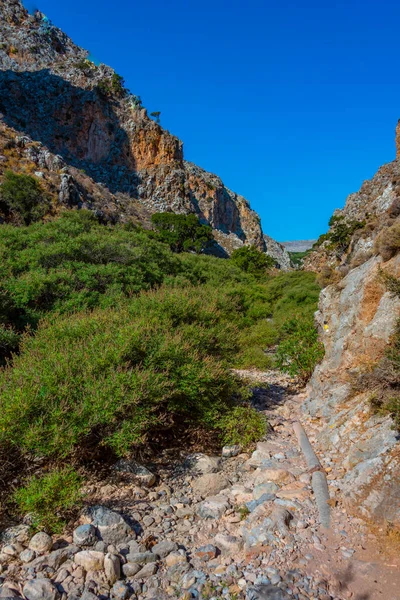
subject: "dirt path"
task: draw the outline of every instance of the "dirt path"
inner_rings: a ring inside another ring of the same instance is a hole
[[[284,386],[274,385],[270,389],[261,387],[256,392],[258,408],[263,411],[272,427],[272,431],[266,440],[265,449],[270,446],[271,452],[289,455],[299,447],[293,429],[293,424],[297,421],[302,423],[317,455],[326,470],[330,490],[331,504],[331,530],[320,529],[306,544],[302,544],[303,558],[297,557],[289,563],[291,568],[302,566],[308,576],[315,578],[320,576],[330,581],[330,590],[335,592],[341,598],[353,598],[357,600],[400,600],[400,570],[399,539],[383,536],[383,530],[372,532],[364,520],[347,512],[335,482],[334,466],[316,441],[317,429],[310,420],[306,422],[300,408],[306,394],[288,395]],[[288,470],[306,469],[304,456],[290,456],[284,464]],[[316,511],[305,502],[301,506],[302,518],[312,522]],[[254,372],[250,375],[255,379],[269,379]],[[300,479],[307,482],[307,475],[302,475]],[[308,561],[304,565],[304,556]],[[309,498],[314,501],[311,493]]]

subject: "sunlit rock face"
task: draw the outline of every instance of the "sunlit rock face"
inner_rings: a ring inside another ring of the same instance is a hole
[[[341,468],[338,484],[344,492],[348,502],[355,512],[374,521],[400,526],[400,472],[399,437],[390,415],[373,412],[371,402],[374,392],[374,388],[358,388],[355,382],[378,365],[389,347],[400,317],[400,297],[389,289],[383,273],[399,281],[400,273],[400,247],[382,252],[383,245],[376,240],[386,239],[391,228],[400,227],[400,163],[398,154],[394,161],[381,167],[373,178],[363,184],[359,192],[350,195],[343,210],[334,213],[345,226],[339,242],[331,234],[338,231],[333,223],[324,242],[305,259],[306,268],[318,272],[325,287],[320,294],[319,310],[316,316],[325,350],[325,358],[315,370],[308,388],[308,398],[304,406],[304,415],[318,423],[320,448]],[[345,227],[351,227],[357,221],[357,228],[347,236]],[[396,143],[399,152],[399,126],[396,132]],[[378,379],[376,383],[379,389],[386,384]]]

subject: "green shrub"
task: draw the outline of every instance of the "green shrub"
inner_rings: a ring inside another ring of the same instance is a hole
[[[266,434],[267,424],[265,417],[250,406],[236,406],[228,413],[220,418],[217,426],[222,430],[223,440],[224,444],[240,444],[243,448],[247,448],[252,444],[259,440]]]
[[[108,96],[111,94],[112,90],[110,83],[110,81],[105,79],[101,79],[97,84],[97,89],[101,96]]]
[[[273,258],[267,254],[259,250],[254,246],[249,246],[245,245],[233,251],[231,255],[231,260],[240,267],[244,271],[256,275],[263,275],[269,269],[275,266],[275,262]]]
[[[119,96],[123,95],[125,92],[124,83],[124,78],[120,75],[116,73],[113,73],[111,80],[111,87],[114,93]]]
[[[353,235],[357,230],[364,228],[366,224],[365,221],[358,221],[353,219],[347,219],[342,215],[334,215],[330,218],[329,223],[330,231],[321,235],[313,246],[313,249],[317,249],[323,242],[330,242],[327,246],[328,250],[335,250],[339,259],[342,256],[349,246]]]
[[[375,241],[375,251],[382,256],[382,258],[386,261],[390,259],[398,253],[400,249],[400,220],[390,227],[384,229],[380,232]]]
[[[193,290],[160,291],[141,295],[124,306],[62,317],[55,315],[40,326],[35,336],[24,338],[20,355],[14,359],[13,368],[0,373],[1,412],[0,417],[0,446],[17,445],[21,450],[43,456],[67,457],[78,446],[90,440],[97,445],[105,445],[119,455],[127,454],[133,445],[142,444],[152,429],[189,421],[213,428],[216,419],[230,406],[234,392],[239,394],[241,385],[230,372],[227,361],[234,353],[237,346],[235,326],[228,322],[227,315],[234,310],[234,300],[215,291],[201,288],[196,295]]]
[[[311,251],[307,250],[308,251],[298,252],[288,252],[292,265],[296,266],[297,267],[301,267],[303,264],[304,258],[309,255]]]
[[[299,377],[301,381],[305,383],[311,376],[315,367],[322,359],[324,355],[324,348],[322,343],[318,339],[318,333],[312,320],[301,318],[291,318],[285,324],[283,330],[286,334],[284,339],[279,344],[276,354],[276,363],[279,368],[293,377]]]
[[[392,295],[400,297],[400,279],[390,274],[383,270],[379,266],[379,277],[384,284],[387,290],[391,292]]]
[[[22,174],[18,174],[9,170],[5,172],[3,181],[0,187],[0,207],[8,213],[16,213],[25,225],[42,218],[48,210],[49,206],[48,198],[42,188],[38,180],[28,175]]]
[[[13,498],[18,510],[21,515],[29,514],[32,519],[32,526],[37,530],[45,530],[51,533],[60,533],[65,525],[64,517],[73,509],[78,508],[82,496],[80,491],[83,481],[81,476],[71,468],[67,467],[63,469],[58,469],[37,477],[35,476],[28,480],[25,485],[20,488],[14,493]]]
[[[17,351],[19,344],[21,335],[15,331],[10,327],[5,326],[0,324],[0,366],[5,365],[5,359],[11,355],[11,353]]]
[[[173,252],[194,251],[199,253],[206,247],[213,238],[212,229],[210,226],[200,224],[198,217],[193,214],[185,215],[170,213],[154,213],[151,218],[152,223],[157,231],[157,239],[168,244]]]

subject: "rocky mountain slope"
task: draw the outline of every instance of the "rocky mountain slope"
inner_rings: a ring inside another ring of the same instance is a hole
[[[333,459],[338,488],[346,497],[349,504],[358,514],[389,526],[400,526],[400,477],[399,436],[389,413],[396,418],[395,402],[398,397],[398,374],[395,367],[385,355],[398,336],[397,330],[400,313],[399,285],[400,269],[400,129],[398,125],[396,134],[397,154],[395,161],[381,167],[373,179],[364,183],[359,192],[350,195],[343,210],[335,211],[329,231],[318,240],[319,247],[304,260],[306,268],[318,272],[321,282],[326,286],[321,293],[317,319],[325,348],[325,358],[315,371],[309,385],[309,395],[304,407],[305,414],[319,424],[320,442]],[[381,396],[385,389],[394,396],[391,410],[386,411],[379,409]],[[386,364],[392,369],[393,383],[386,371]],[[373,410],[374,401],[379,410]]]
[[[149,117],[139,98],[124,88],[122,78],[106,65],[97,66],[88,59],[88,52],[78,47],[40,12],[29,15],[19,0],[0,0],[0,86],[1,142],[3,149],[0,165],[0,175],[6,168],[23,169],[39,176],[53,196],[53,211],[59,210],[60,206],[83,206],[96,211],[103,219],[114,222],[135,219],[146,225],[151,212],[197,213],[202,222],[212,225],[215,233],[216,249],[222,256],[247,242],[265,251],[265,244],[258,215],[251,209],[246,199],[226,188],[220,178],[184,160],[183,143]]]

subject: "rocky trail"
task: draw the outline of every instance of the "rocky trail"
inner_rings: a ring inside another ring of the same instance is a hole
[[[317,425],[304,417],[301,408],[305,393],[293,394],[291,380],[273,372],[266,373],[240,372],[244,376],[254,380],[254,403],[267,417],[270,427],[265,440],[258,443],[254,453],[242,453],[240,447],[224,447],[221,457],[182,453],[180,459],[163,456],[147,470],[136,463],[124,461],[118,463],[113,478],[93,484],[88,491],[89,503],[71,535],[53,538],[42,532],[32,537],[26,524],[10,528],[3,533],[0,554],[0,598],[25,598],[29,600],[94,600],[98,598],[165,600],[170,599],[282,600],[286,599],[353,600],[400,600],[400,561],[394,540],[383,538],[381,531],[372,532],[365,521],[358,516],[348,514],[340,490],[341,463],[334,457],[326,456],[316,440]],[[292,426],[300,419],[327,475],[330,497],[331,529],[321,527],[311,484],[311,476]]]

